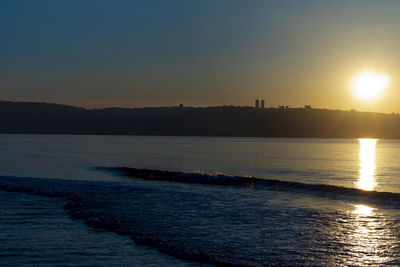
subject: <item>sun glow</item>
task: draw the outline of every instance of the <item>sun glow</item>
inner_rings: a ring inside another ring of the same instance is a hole
[[[373,100],[383,93],[384,89],[389,85],[390,81],[389,77],[385,75],[377,73],[370,71],[361,74],[356,77],[353,81],[353,88],[357,96],[365,100]]]

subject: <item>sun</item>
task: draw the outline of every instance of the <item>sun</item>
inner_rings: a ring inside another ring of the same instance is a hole
[[[369,72],[364,72],[357,76],[353,81],[353,89],[357,96],[365,100],[373,100],[380,96],[383,92],[385,88],[389,85],[390,81],[389,77],[387,75],[376,73],[377,72],[367,71]]]

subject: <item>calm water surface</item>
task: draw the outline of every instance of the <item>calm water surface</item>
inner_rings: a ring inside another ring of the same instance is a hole
[[[65,263],[68,258],[72,266],[79,262],[83,265],[139,264],[146,265],[190,265],[201,261],[206,263],[255,266],[264,265],[335,265],[400,264],[400,214],[398,210],[400,203],[400,142],[395,140],[243,138],[107,136],[4,135],[0,135],[0,188],[13,192],[0,191],[3,205],[0,211],[0,238],[5,241],[0,246],[0,263],[11,264],[45,263],[49,265]],[[148,181],[120,176],[110,172],[98,171],[92,167],[123,167],[128,167],[230,175],[293,182],[281,184],[277,188],[203,185],[163,181]],[[88,214],[89,220],[102,221],[100,228],[111,221],[118,221],[119,232],[130,233],[131,239],[106,230],[96,231],[84,224],[86,217],[74,222],[61,207],[68,203],[74,207],[73,211]],[[72,192],[79,197],[79,201],[53,196],[55,191]],[[70,240],[71,245],[62,247],[67,230],[83,237]],[[391,193],[365,193],[374,191]],[[134,241],[147,245],[135,245]],[[53,221],[60,225],[54,228]],[[115,255],[106,258],[100,255]]]

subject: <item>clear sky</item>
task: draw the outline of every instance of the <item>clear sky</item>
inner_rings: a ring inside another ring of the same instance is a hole
[[[400,78],[398,72],[400,68],[400,1],[396,0],[309,0],[241,0],[145,0],[141,1],[127,0],[0,0],[0,99],[18,101],[45,101],[89,107],[102,107],[115,106],[134,107],[184,104],[188,106],[232,105],[253,105],[254,98],[265,98],[267,106],[287,105],[295,107],[310,104],[315,107],[334,109],[352,109],[383,112],[400,112]],[[365,101],[355,96],[351,88],[351,81],[359,73],[368,68],[391,77],[391,84],[380,97],[371,101]]]

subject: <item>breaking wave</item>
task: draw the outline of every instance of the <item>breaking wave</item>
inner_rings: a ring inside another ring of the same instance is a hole
[[[221,174],[207,174],[198,172],[188,173],[172,171],[142,169],[123,167],[97,167],[94,169],[105,171],[113,172],[120,175],[128,177],[150,180],[156,180],[176,182],[196,184],[217,185],[240,186],[253,189],[261,189],[299,193],[305,193],[323,197],[338,198],[358,201],[362,201],[366,203],[396,206],[400,204],[400,194],[391,192],[367,191],[354,188],[350,188],[332,185],[318,184],[311,184],[270,179],[264,179],[252,177],[236,176],[232,176]]]
[[[146,196],[151,193],[160,196],[154,189],[139,188],[122,186],[117,183],[98,181],[94,182],[86,181],[77,181],[58,179],[47,179],[24,177],[0,176],[0,189],[9,192],[17,192],[49,197],[65,198],[67,201],[63,208],[72,218],[83,220],[85,224],[94,227],[112,231],[118,234],[130,236],[137,244],[150,246],[160,251],[180,259],[212,264],[220,266],[255,266],[259,265],[237,259],[233,260],[217,254],[212,255],[208,250],[204,250],[200,247],[194,247],[178,240],[173,240],[170,235],[161,233],[160,225],[153,225],[153,229],[148,228],[152,224],[137,220],[137,215],[146,221],[146,213],[153,203],[147,203],[148,207],[141,210],[132,210],[126,211],[127,203],[123,202],[129,200],[125,197],[130,196],[129,201],[136,203],[135,199],[139,199],[140,204],[146,203]],[[168,212],[166,208],[159,212]],[[154,222],[156,218],[152,217],[150,221]],[[157,216],[162,216],[162,214],[157,214]],[[131,207],[135,205],[127,205]]]
[[[221,266],[310,265],[329,265],[330,259],[336,255],[336,251],[328,249],[315,251],[312,257],[307,256],[302,248],[309,246],[312,242],[327,238],[323,233],[329,233],[335,218],[348,219],[348,215],[302,207],[295,208],[286,208],[269,200],[275,194],[271,191],[285,191],[291,193],[311,194],[313,196],[346,199],[353,201],[393,206],[397,207],[400,203],[400,194],[385,192],[367,191],[328,185],[319,185],[218,174],[189,173],[129,168],[95,168],[104,171],[111,171],[117,174],[139,179],[167,181],[192,184],[184,190],[158,183],[131,183],[103,181],[81,181],[0,176],[0,190],[66,199],[64,209],[72,218],[82,220],[88,225],[131,237],[136,243],[149,246],[176,258]],[[326,228],[325,231],[310,231],[310,224],[321,229]],[[285,221],[292,222],[295,217],[296,224],[281,224]],[[290,241],[290,247],[281,245]],[[216,190],[208,190],[208,185],[212,186]]]

